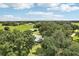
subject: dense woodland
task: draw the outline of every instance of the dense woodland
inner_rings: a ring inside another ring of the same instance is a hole
[[[45,22],[45,21],[40,22],[38,21],[34,22],[36,21],[32,22],[24,22],[20,21],[22,22],[0,22],[2,25],[3,27],[4,25],[4,31],[3,29],[1,30],[0,31],[0,55],[5,56],[28,56],[29,52],[30,54],[30,50],[31,50],[33,45],[35,45],[40,44],[41,48],[37,48],[35,53],[34,54],[34,55],[41,56],[79,56],[79,38],[76,40],[73,40],[72,36],[71,38],[72,33],[74,33],[74,30],[79,29],[79,26],[71,24],[74,23],[79,23],[77,20],[77,22],[69,21],[56,21],[58,22],[54,21],[50,22],[50,21]],[[40,33],[40,35],[45,39],[40,42],[35,42],[34,40],[35,38],[32,34],[34,33],[30,30],[28,30],[22,31],[24,32],[15,29],[15,30],[12,31],[14,32],[9,31],[9,27],[7,26],[18,26],[24,24],[28,24],[30,23],[34,24],[33,28],[38,28],[38,30]],[[79,37],[79,32],[75,35],[77,35]]]

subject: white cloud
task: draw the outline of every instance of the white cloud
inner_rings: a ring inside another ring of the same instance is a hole
[[[59,10],[59,5],[60,7],[61,3],[51,3],[47,5],[50,6],[46,9],[49,11],[55,10]]]
[[[37,6],[42,6],[46,5],[47,7],[48,3],[37,3]]]
[[[31,3],[14,3],[9,5],[15,9],[20,10],[18,9],[23,9],[28,8],[28,9],[32,7],[34,5]]]
[[[50,14],[50,16],[54,14],[51,12],[44,12],[38,11],[36,12],[29,12],[25,15],[33,15],[31,16],[36,15],[45,16],[49,16]]]
[[[67,3],[67,5],[75,5],[77,3]]]
[[[14,16],[12,15],[3,15],[3,17],[10,18],[14,18]]]
[[[79,7],[75,6],[71,6],[66,4],[63,4],[60,6],[61,10],[69,12],[72,11],[79,10]]]
[[[62,3],[50,3],[49,6],[51,7],[55,7],[60,5]]]
[[[19,17],[12,15],[6,15],[0,16],[0,21],[37,21],[35,20],[40,21],[45,20],[46,21],[55,20],[59,20],[63,19],[64,16],[55,14],[51,12],[41,12],[37,11],[39,12],[29,12],[27,13],[25,18]]]
[[[54,19],[58,19],[56,20],[61,19],[65,16],[61,15],[58,15],[51,12],[42,12],[36,11],[38,12],[28,12],[26,15],[27,17],[30,16],[29,20],[32,16],[32,18],[36,19],[40,20],[38,19],[44,19],[42,20],[48,19],[48,20],[52,19],[50,20]]]
[[[56,10],[60,11],[64,11],[68,12],[72,11],[79,10],[79,7],[74,4],[74,3],[65,4],[61,3],[63,4],[59,3],[54,3],[56,4],[52,3],[54,4],[49,4],[49,8],[48,6],[47,10],[50,11]]]
[[[53,15],[56,17],[63,17],[63,15]]]
[[[23,19],[21,17],[17,17],[12,15],[2,15],[4,16],[0,16],[0,21],[19,21]]]
[[[47,7],[47,9],[48,11],[53,10],[58,10],[59,7],[58,6],[62,3],[39,3],[36,5],[40,6]]]
[[[0,8],[7,8],[10,7],[6,4],[0,3]]]
[[[26,18],[17,17],[12,15],[3,15],[3,16],[0,16],[0,21],[71,21],[72,20],[74,21],[74,19],[65,19],[64,16],[61,15],[57,15],[57,14],[52,14],[50,12],[47,12],[47,15],[45,15],[46,13],[44,15],[44,12],[43,13],[42,12],[38,12],[35,15],[31,13],[29,13],[28,16],[35,16],[35,18],[33,17],[34,18],[26,17]],[[39,14],[40,16],[37,17],[35,15]],[[40,17],[41,15],[45,17]],[[34,13],[34,12],[33,12]],[[40,13],[40,14],[39,13]],[[39,17],[39,18],[38,18]],[[78,19],[77,20],[78,20]]]
[[[32,7],[33,5],[33,3],[5,3],[7,4],[3,3],[0,3],[0,8],[8,8],[12,7],[13,9],[17,9],[18,10],[28,8],[28,9]]]

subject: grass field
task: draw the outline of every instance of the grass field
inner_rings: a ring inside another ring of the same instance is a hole
[[[79,23],[73,23],[71,24],[79,26]]]
[[[13,29],[20,30],[21,31],[25,31],[33,28],[33,25],[25,24],[24,25],[14,26],[9,26],[10,30],[13,31]]]
[[[11,32],[15,29],[21,31],[25,31],[31,29],[33,29],[33,24],[22,24],[24,25],[12,26],[6,26],[9,27]],[[5,26],[2,26],[2,24],[0,24],[0,30],[3,30]]]

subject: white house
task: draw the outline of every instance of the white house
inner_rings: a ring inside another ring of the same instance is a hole
[[[44,40],[44,37],[43,39],[41,35],[33,35],[36,37],[35,42],[42,42],[40,41]]]

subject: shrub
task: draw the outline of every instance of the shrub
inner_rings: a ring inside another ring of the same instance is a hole
[[[6,31],[9,31],[9,27],[4,27],[5,32]]]

